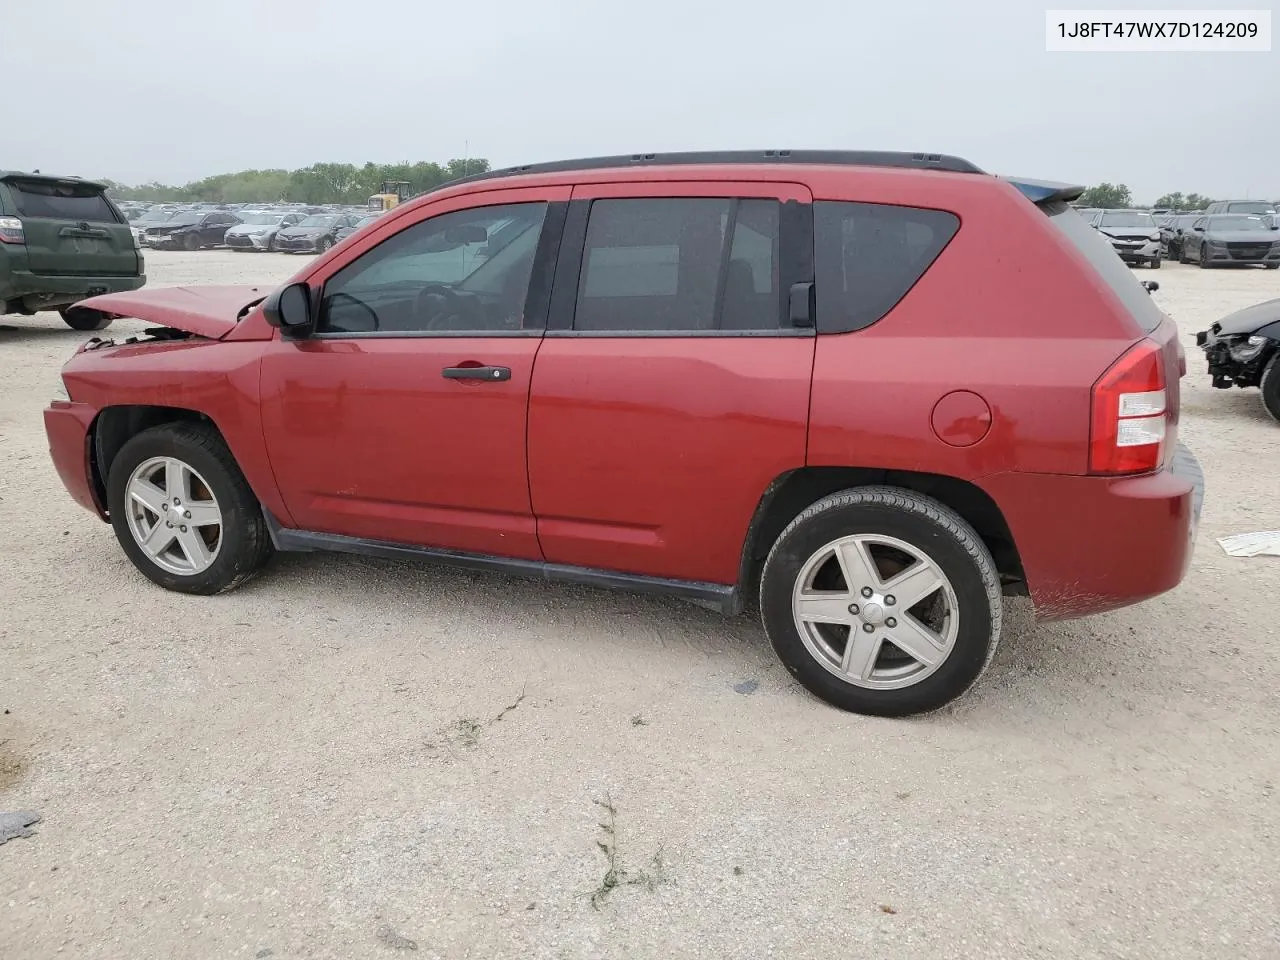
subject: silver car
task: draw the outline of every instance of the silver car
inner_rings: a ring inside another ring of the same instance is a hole
[[[1199,218],[1184,235],[1181,257],[1183,263],[1196,262],[1203,268],[1214,266],[1260,264],[1269,269],[1280,269],[1280,228],[1270,216],[1218,215]]]
[[[1092,225],[1106,237],[1121,258],[1128,264],[1144,264],[1157,269],[1161,264],[1160,232],[1153,217],[1143,210],[1103,210],[1095,216]]]
[[[305,217],[299,213],[278,213],[267,211],[245,211],[240,214],[242,223],[229,229],[224,238],[224,243],[229,249],[238,250],[274,251],[278,230],[296,225]]]

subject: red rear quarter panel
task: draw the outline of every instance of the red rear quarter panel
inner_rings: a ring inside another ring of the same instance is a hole
[[[808,464],[896,469],[939,474],[970,481],[988,493],[1004,515],[1020,555],[1037,614],[1043,618],[1075,616],[1132,603],[1176,586],[1187,563],[1190,487],[1169,473],[1120,479],[1087,476],[1092,385],[1144,333],[1115,296],[1043,214],[1008,185],[961,175],[912,176],[881,171],[846,175],[826,186],[814,182],[815,197],[948,209],[961,219],[961,229],[918,283],[886,317],[862,331],[819,337],[812,390]],[[990,432],[971,446],[950,446],[935,435],[931,414],[940,399],[954,389],[983,396],[991,412]],[[1170,401],[1177,403],[1177,350],[1168,320],[1151,337],[1167,346]]]

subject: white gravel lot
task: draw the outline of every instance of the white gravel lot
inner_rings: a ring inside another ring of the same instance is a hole
[[[537,957],[1161,958],[1280,957],[1280,633],[1276,620],[1280,559],[1228,559],[1215,537],[1280,526],[1280,427],[1266,418],[1256,391],[1213,391],[1190,335],[1226,312],[1280,294],[1280,272],[1199,270],[1166,264],[1156,299],[1179,322],[1189,354],[1181,432],[1204,464],[1209,489],[1194,566],[1179,590],[1135,608],[1068,624],[1035,626],[1022,603],[1010,603],[1005,640],[985,682],[952,708],[911,722],[875,720],[836,712],[803,693],[776,661],[758,625],[669,601],[347,556],[283,556],[243,590],[211,599],[166,594],[133,571],[108,528],[70,501],[49,462],[41,418],[62,362],[86,335],[67,330],[55,314],[0,319],[0,811],[38,810],[37,834],[0,845],[0,958],[178,958]],[[209,252],[148,254],[150,283],[281,281],[304,264],[296,257]],[[614,806],[619,885],[593,906],[606,871],[601,802]]]

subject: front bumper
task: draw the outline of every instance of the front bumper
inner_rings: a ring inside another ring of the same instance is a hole
[[[1225,244],[1204,244],[1201,249],[1202,258],[1207,262],[1218,264],[1280,264],[1280,249],[1270,243],[1245,244],[1233,242]]]
[[[1138,244],[1126,243],[1111,241],[1113,248],[1124,261],[1129,263],[1150,262],[1161,258],[1161,245],[1159,240]]]
[[[107,516],[106,504],[100,501],[97,485],[93,478],[89,431],[98,411],[87,404],[55,399],[44,412],[44,419],[51,457],[62,483],[76,502],[105,520]]]
[[[1199,463],[1189,449],[1179,444],[1166,466],[1158,472],[1130,477],[1107,477],[1005,473],[985,478],[978,483],[1002,509],[1021,560],[1029,593],[1039,620],[1069,619],[1135,604],[1170,590],[1180,582],[1189,566],[1204,496],[1204,478]]]
[[[294,253],[305,252],[313,253],[317,251],[319,242],[323,237],[310,237],[302,238],[277,236],[275,247],[279,251]]]
[[[227,233],[224,238],[224,245],[232,249],[266,250],[271,238],[271,234],[237,234]]]

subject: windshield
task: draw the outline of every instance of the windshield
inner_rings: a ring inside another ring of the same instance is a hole
[[[322,226],[327,227],[331,225],[336,221],[337,217],[329,215],[311,215],[302,220],[297,226],[302,227]]]
[[[1239,202],[1229,202],[1226,207],[1227,211],[1234,214],[1271,214],[1276,212],[1275,207],[1270,203],[1263,201],[1243,201]]]
[[[282,219],[282,215],[266,213],[251,213],[240,216],[242,223],[248,225],[274,225],[279,223]]]
[[[1111,212],[1103,214],[1100,224],[1101,227],[1138,228],[1153,229],[1155,225],[1152,217],[1146,213],[1122,211],[1118,212]]]
[[[1261,218],[1249,216],[1231,216],[1227,217],[1214,217],[1209,220],[1207,226],[1208,230],[1229,231],[1270,231],[1270,224]]]

